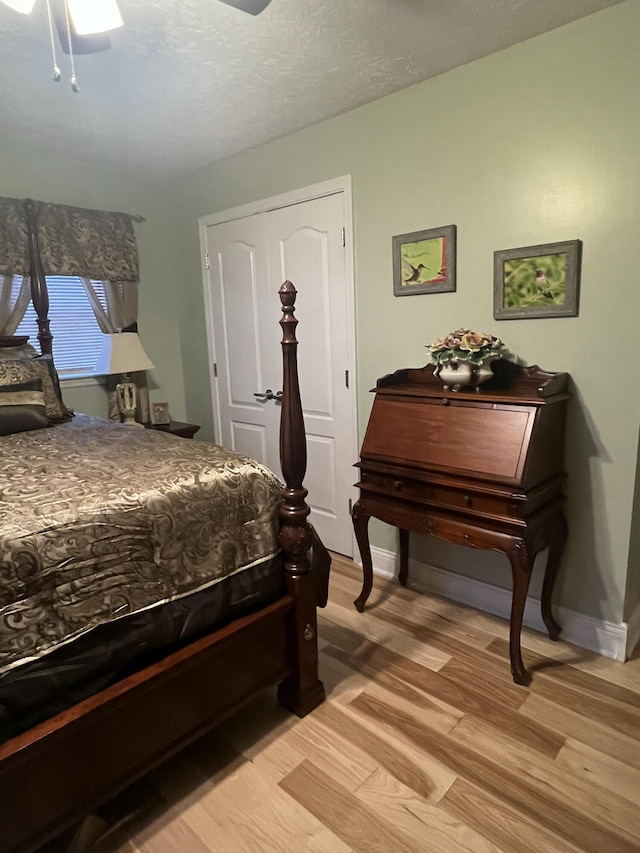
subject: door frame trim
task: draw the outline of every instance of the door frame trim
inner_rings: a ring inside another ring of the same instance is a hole
[[[352,178],[350,174],[339,177],[203,216],[198,219],[202,276],[209,365],[210,386],[214,420],[214,432],[217,439],[221,434],[221,420],[217,380],[214,371],[216,360],[209,281],[210,271],[206,266],[207,241],[206,236],[208,227],[253,216],[331,195],[342,194],[344,203],[345,253],[345,271],[348,339],[347,344],[347,367],[349,371],[351,399],[350,413],[351,451],[353,460],[357,460],[359,451],[358,434],[356,351],[355,292],[353,230]],[[357,500],[358,492],[353,485],[350,489],[350,496],[353,503]],[[352,532],[352,552],[349,557],[356,553],[355,537]],[[301,342],[304,347],[304,337]]]

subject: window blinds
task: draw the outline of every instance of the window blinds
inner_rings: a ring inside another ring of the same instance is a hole
[[[50,303],[49,318],[54,337],[53,346],[55,364],[60,376],[81,375],[91,374],[98,358],[102,343],[102,334],[96,320],[79,277],[67,276],[46,276]],[[28,334],[33,345],[37,347],[37,316],[31,302],[24,318],[15,334]],[[106,302],[102,281],[91,281],[105,310]],[[13,287],[20,288],[21,280],[20,276],[15,276]]]

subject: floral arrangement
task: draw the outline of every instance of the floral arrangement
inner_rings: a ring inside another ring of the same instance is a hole
[[[437,338],[428,345],[431,361],[437,364],[445,363],[452,360],[459,361],[467,361],[474,365],[481,365],[488,360],[509,355],[509,351],[501,339],[492,335],[460,328],[441,338]]]

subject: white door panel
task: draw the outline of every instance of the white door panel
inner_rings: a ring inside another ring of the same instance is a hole
[[[238,222],[225,223],[206,231],[210,268],[210,302],[216,354],[218,416],[216,426],[218,441],[225,446],[252,457],[269,466],[278,445],[274,444],[273,431],[278,420],[271,408],[267,408],[255,394],[266,390],[261,320],[261,285],[266,274],[263,254],[256,248],[261,231],[249,221],[241,229]]]
[[[225,360],[228,378],[228,405],[255,405],[254,391],[262,386],[262,371],[254,269],[255,248],[243,243],[231,243],[218,257],[222,303],[220,317],[224,320]]]
[[[266,427],[259,425],[232,421],[230,426],[232,439],[230,443],[233,449],[242,454],[267,464],[267,442]]]

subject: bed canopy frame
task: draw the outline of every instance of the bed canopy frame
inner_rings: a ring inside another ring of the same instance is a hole
[[[307,520],[309,513],[303,481],[306,470],[306,443],[298,380],[295,306],[296,289],[288,280],[279,289],[282,312],[283,389],[280,440],[281,465],[285,484],[281,508],[279,538],[283,556],[284,590],[280,599],[205,636],[0,745],[0,846],[5,853],[28,853],[78,821],[103,802],[211,728],[262,689],[278,684],[278,701],[301,717],[324,700],[324,688],[318,677],[316,588],[309,557],[313,534]],[[38,249],[34,203],[25,201],[31,266],[32,301],[38,318],[40,352],[52,354],[52,336],[49,329],[47,287]]]

